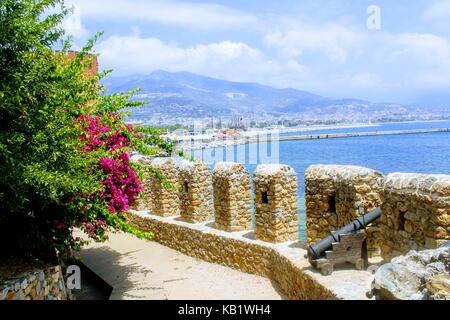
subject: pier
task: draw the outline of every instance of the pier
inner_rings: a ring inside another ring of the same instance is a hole
[[[246,139],[246,143],[248,143],[278,141],[306,140],[330,139],[339,138],[357,137],[378,136],[392,135],[413,134],[435,133],[444,132],[450,132],[450,128],[439,128],[435,129],[423,129],[405,130],[383,131],[362,132],[346,133],[332,133],[312,135],[285,136],[281,136],[269,138],[254,138]]]
[[[206,141],[203,139],[195,141],[189,141],[184,143],[176,142],[185,150],[199,150],[203,149],[227,147],[235,145],[239,145],[274,141],[277,142],[285,141],[306,140],[335,139],[340,138],[361,137],[395,135],[418,134],[437,133],[450,133],[450,128],[433,128],[431,129],[423,129],[401,130],[379,131],[362,132],[340,133],[309,134],[286,136],[281,136],[278,134],[272,134],[272,137],[268,134],[263,137],[253,136],[236,137],[225,139],[224,138],[220,139],[216,138],[211,140]]]

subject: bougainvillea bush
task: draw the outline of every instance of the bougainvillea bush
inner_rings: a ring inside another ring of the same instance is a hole
[[[135,162],[130,161],[130,154],[135,150],[148,155],[162,151],[173,152],[173,146],[159,137],[158,131],[150,128],[136,128],[124,123],[122,110],[143,104],[130,100],[134,92],[107,95],[98,81],[107,75],[109,71],[91,75],[86,72],[93,63],[92,48],[99,34],[72,58],[68,59],[68,50],[72,45],[60,27],[62,21],[69,12],[59,0],[1,0],[0,5],[0,245],[0,254],[20,254],[32,257],[52,255],[56,248],[59,253],[72,257],[84,242],[73,236],[73,228],[79,228],[92,238],[99,241],[106,240],[106,230],[117,229],[131,232],[141,237],[150,236],[134,229],[127,222],[127,211],[142,189],[140,181],[144,172]],[[164,177],[152,168],[148,168],[150,174],[156,174],[164,183]]]

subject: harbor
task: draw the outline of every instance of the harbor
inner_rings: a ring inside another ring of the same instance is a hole
[[[361,137],[379,136],[398,135],[420,134],[439,133],[446,133],[450,132],[450,128],[429,128],[425,129],[399,130],[374,131],[364,132],[331,133],[312,134],[292,135],[282,136],[277,132],[272,131],[268,132],[261,132],[257,135],[240,135],[236,134],[229,136],[212,137],[212,136],[205,139],[193,139],[189,141],[184,140],[177,143],[180,148],[184,150],[198,150],[212,148],[228,147],[230,146],[246,144],[272,142],[307,140],[334,139],[342,138]]]

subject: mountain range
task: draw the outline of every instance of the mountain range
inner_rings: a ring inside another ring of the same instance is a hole
[[[430,110],[393,103],[370,102],[358,99],[333,99],[297,89],[280,89],[255,83],[246,83],[226,81],[186,72],[155,71],[147,75],[140,74],[118,77],[110,77],[102,80],[102,84],[108,89],[108,93],[130,90],[136,88],[143,89],[134,96],[136,100],[149,102],[149,104],[133,111],[133,119],[150,118],[156,115],[174,118],[199,118],[229,116],[241,116],[253,118],[272,117],[291,117],[295,116],[310,119],[365,120],[399,119],[416,115],[430,115]]]

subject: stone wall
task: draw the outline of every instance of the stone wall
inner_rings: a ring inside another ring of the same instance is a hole
[[[297,188],[297,174],[292,168],[286,165],[272,164],[266,164],[264,165],[259,165],[253,175],[254,191],[255,221],[255,235],[257,239],[270,242],[283,242],[289,240],[295,240],[298,236]]]
[[[349,223],[363,213],[366,213],[379,206],[382,204],[381,194],[384,178],[382,174],[374,170],[362,167],[354,166],[326,165],[314,165],[309,167],[305,173],[306,195],[306,216],[307,242],[310,243],[316,242],[325,237],[331,232]],[[366,232],[369,237],[368,243],[369,256],[377,255],[378,251],[378,246],[371,236],[372,228],[367,228]]]
[[[293,169],[284,165],[259,165],[254,173],[255,230],[246,236],[255,240],[235,238],[235,233],[251,229],[252,197],[249,173],[242,164],[227,162],[218,163],[212,172],[203,162],[176,161],[171,158],[157,158],[149,161],[150,165],[160,170],[171,183],[179,184],[177,189],[168,189],[155,179],[149,178],[147,186],[150,200],[145,209],[163,219],[169,215],[180,222],[167,224],[154,217],[144,219],[139,216],[133,216],[132,220],[140,229],[154,231],[156,241],[190,255],[209,261],[224,264],[246,272],[255,273],[275,279],[291,297],[308,298],[318,293],[307,293],[285,278],[289,276],[293,282],[303,283],[311,281],[304,267],[311,268],[306,259],[301,260],[305,265],[301,267],[291,265],[292,261],[270,246],[279,244],[283,245],[297,239],[297,177]],[[365,213],[381,206],[383,215],[364,230],[367,240],[368,258],[380,255],[387,261],[411,249],[434,248],[446,240],[450,240],[449,234],[450,198],[450,175],[391,174],[386,179],[381,173],[365,167],[333,165],[313,165],[305,172],[307,243],[316,242]],[[196,229],[200,225],[216,226],[206,232]],[[317,289],[324,298],[328,294]],[[189,227],[178,224],[188,222]],[[211,193],[215,199],[212,206]],[[307,284],[309,289],[316,284]],[[288,275],[279,275],[285,271]]]
[[[141,184],[143,189],[141,193],[137,199],[130,205],[131,209],[136,210],[149,210],[153,212],[152,191],[152,178],[153,180],[152,174],[145,173],[143,179],[141,179]],[[138,156],[134,155],[130,158],[141,166],[146,167],[151,166],[151,158],[144,156]]]
[[[252,219],[252,201],[250,176],[243,164],[228,162],[218,162],[215,167],[213,173],[214,204],[215,214],[215,227],[222,230],[231,231],[247,230],[251,227]]]
[[[168,188],[153,175],[150,175],[146,184],[148,189],[146,191],[148,198],[150,208],[154,214],[162,216],[179,216],[181,211],[180,208],[180,201],[178,185],[179,181],[179,172],[178,167],[174,159],[169,157],[161,157],[159,158],[155,158],[150,161],[150,165],[154,168],[160,171],[167,181],[176,186],[175,188]]]
[[[0,301],[3,300],[66,300],[71,298],[70,291],[66,289],[63,275],[60,266],[56,266],[43,270],[35,270],[31,272],[24,273],[4,283],[0,283]]]
[[[394,173],[387,176],[383,191],[382,217],[377,222],[377,228],[373,235],[380,247],[382,257],[388,261],[392,258],[406,253],[412,249],[431,249],[437,247],[450,239],[450,175],[433,175]]]
[[[330,276],[323,276],[318,272],[312,269],[308,261],[305,257],[306,251],[299,246],[298,242],[291,241],[280,244],[273,244],[253,239],[247,231],[237,232],[228,232],[209,227],[209,223],[195,224],[186,223],[173,217],[160,217],[144,212],[133,211],[129,220],[133,225],[141,230],[154,232],[153,240],[188,255],[208,262],[221,264],[245,272],[270,278],[278,284],[283,293],[292,299],[312,300],[321,299],[367,299],[365,293],[370,290],[372,275],[367,271],[359,271],[349,272],[345,270],[337,270]]]
[[[223,264],[243,271],[269,277],[275,281],[289,297],[297,299],[362,298],[374,277],[368,271],[346,270],[342,272],[337,268],[332,275],[325,277],[313,269],[306,258],[303,244],[294,241],[297,237],[297,177],[293,169],[284,165],[259,165],[254,173],[255,231],[249,231],[251,224],[252,199],[249,174],[242,164],[227,162],[217,163],[212,174],[205,164],[187,162],[175,163],[172,159],[165,158],[151,161],[172,181],[180,183],[180,188],[172,191],[170,199],[159,211],[133,212],[130,222],[141,230],[154,232],[156,241],[189,255],[211,262]],[[382,206],[382,217],[363,230],[367,236],[368,256],[377,256],[379,249],[385,260],[413,249],[435,247],[449,239],[450,193],[450,176],[438,175],[391,174],[386,178],[379,172],[364,167],[331,165],[317,165],[309,167],[305,174],[306,185],[307,243],[316,242],[365,213]],[[214,199],[214,208],[210,204],[211,180]],[[165,210],[169,210],[172,217],[166,217]],[[156,190],[161,189],[163,185],[156,185]],[[149,212],[158,214],[153,216]]]
[[[180,175],[180,200],[181,218],[188,222],[194,223],[201,222],[213,219],[213,196],[212,173],[209,167],[203,162],[193,162],[186,160],[182,160],[179,165]]]

